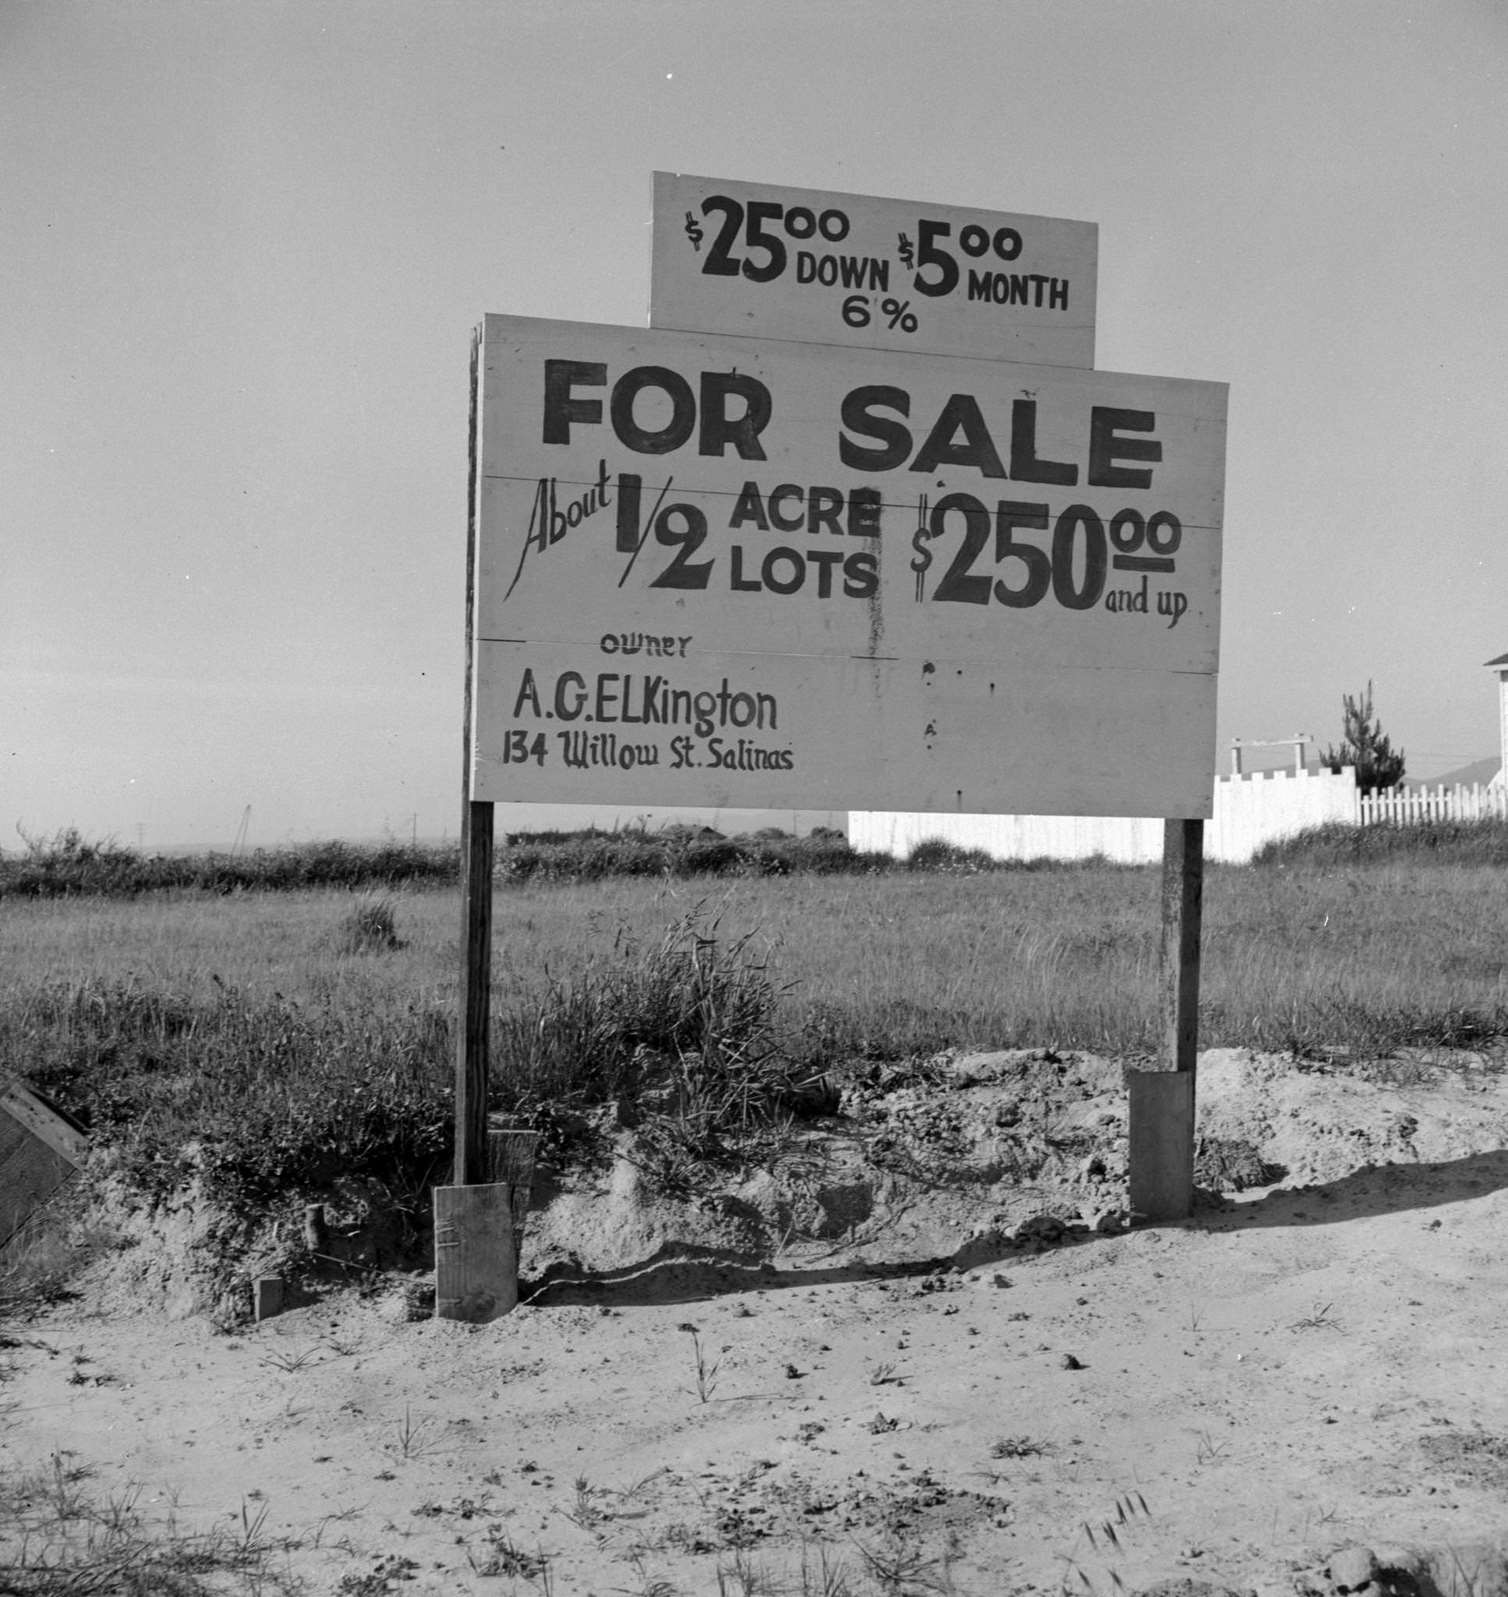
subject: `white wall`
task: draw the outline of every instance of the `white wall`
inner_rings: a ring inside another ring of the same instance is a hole
[[[850,811],[848,833],[851,846],[904,857],[921,840],[938,838],[1003,859],[1080,859],[1099,854],[1119,863],[1154,863],[1162,858],[1163,823],[1160,819],[1053,816],[926,814]],[[1332,821],[1356,822],[1356,788],[1351,771],[1283,772],[1216,778],[1213,818],[1205,827],[1206,858],[1245,864],[1263,843]]]

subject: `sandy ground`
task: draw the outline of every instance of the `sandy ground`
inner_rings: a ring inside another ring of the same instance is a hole
[[[261,1533],[288,1543],[275,1562],[318,1592],[830,1592],[1114,1592],[1185,1579],[1265,1593],[1348,1589],[1336,1552],[1361,1544],[1400,1564],[1406,1548],[1432,1561],[1438,1586],[1482,1597],[1502,1588],[1508,1514],[1508,1076],[1486,1061],[1417,1062],[1387,1083],[1232,1051],[1201,1058],[1201,1129],[1246,1138],[1289,1172],[1281,1182],[1235,1192],[1179,1226],[1102,1232],[1030,1220],[1114,1211],[1125,1119],[1117,1072],[1100,1061],[965,1063],[936,1091],[881,1095],[865,1108],[863,1136],[930,1123],[931,1177],[864,1198],[842,1169],[829,1176],[826,1237],[788,1233],[774,1262],[685,1235],[618,1171],[590,1189],[549,1191],[524,1268],[575,1253],[537,1298],[483,1328],[405,1317],[403,1292],[345,1293],[233,1334],[125,1307],[101,1291],[9,1327],[0,1460],[13,1470],[62,1454],[92,1467],[101,1494],[139,1487],[142,1512],[234,1527],[266,1508]],[[997,1156],[1034,1071],[1052,1076],[1071,1158],[1015,1188]],[[863,1214],[840,1225],[835,1190]],[[948,1148],[974,1181],[948,1179]]]

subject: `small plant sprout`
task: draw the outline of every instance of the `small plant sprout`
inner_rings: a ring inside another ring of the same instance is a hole
[[[856,1542],[870,1579],[885,1597],[910,1597],[914,1593],[946,1593],[952,1589],[951,1578],[945,1561],[929,1555],[916,1543],[903,1541],[898,1535],[887,1546],[879,1548]]]
[[[316,1361],[320,1350],[318,1344],[298,1352],[285,1352],[281,1350],[274,1350],[266,1354],[258,1361],[262,1366],[286,1373],[295,1373]]]
[[[55,1517],[60,1520],[70,1520],[84,1517],[86,1512],[86,1496],[75,1488],[96,1473],[90,1465],[69,1465],[65,1460],[74,1456],[71,1450],[56,1450],[49,1456],[46,1494]]]
[[[703,1404],[709,1402],[717,1386],[717,1379],[723,1355],[729,1351],[729,1347],[725,1345],[718,1356],[712,1356],[704,1349],[697,1329],[688,1326],[693,1341],[696,1390],[699,1400]]]
[[[990,1456],[994,1459],[1016,1459],[1041,1455],[1047,1452],[1048,1444],[1044,1441],[1023,1435],[1001,1438],[993,1443],[990,1450]]]
[[[625,1597],[677,1597],[678,1589],[668,1580],[651,1576],[648,1572],[643,1552],[636,1550],[628,1556],[640,1584],[635,1588],[613,1588]]]
[[[662,1476],[670,1473],[669,1466],[660,1466],[629,1486],[618,1490],[616,1494],[622,1504],[632,1504],[647,1493],[649,1487]]]
[[[1201,1431],[1197,1451],[1197,1460],[1201,1465],[1225,1461],[1229,1444],[1228,1440],[1217,1442],[1205,1431]]]
[[[715,1570],[718,1597],[776,1597],[782,1588],[763,1566],[754,1561],[741,1549],[734,1552],[730,1566],[724,1566],[720,1560]]]
[[[599,1505],[597,1499],[604,1494],[599,1489],[593,1487],[586,1476],[577,1476],[573,1484],[574,1498],[573,1507],[565,1512],[567,1518],[583,1530],[594,1531],[607,1516]]]
[[[252,1559],[269,1548],[270,1544],[263,1533],[268,1512],[268,1503],[262,1500],[254,1514],[248,1509],[248,1499],[243,1497],[239,1513],[239,1532],[233,1532],[236,1554],[243,1559]]]
[[[500,1526],[494,1526],[488,1529],[486,1543],[480,1560],[466,1556],[476,1574],[486,1577],[522,1578],[538,1584],[542,1594],[553,1590],[550,1555],[538,1548],[532,1554],[519,1547]]]
[[[827,1545],[818,1543],[815,1569],[811,1563],[808,1545],[803,1541],[800,1576],[801,1582],[800,1589],[801,1597],[856,1597],[849,1579],[847,1567],[841,1556],[833,1557]]]
[[[136,1518],[136,1505],[140,1498],[142,1490],[140,1485],[134,1484],[124,1489],[118,1494],[111,1494],[94,1510],[101,1526],[109,1536],[118,1537],[125,1535]]]
[[[1338,1328],[1338,1323],[1329,1316],[1334,1303],[1326,1303],[1322,1305],[1316,1304],[1310,1314],[1293,1321],[1292,1330],[1308,1330],[1324,1328]]]
[[[430,1427],[432,1423],[430,1419],[421,1417],[417,1422],[413,1420],[410,1407],[406,1404],[402,1422],[395,1422],[395,1439],[399,1454],[405,1461],[417,1458],[432,1450],[437,1444]]]

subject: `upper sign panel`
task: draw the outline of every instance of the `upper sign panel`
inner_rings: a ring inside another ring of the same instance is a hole
[[[1092,223],[668,173],[655,173],[650,325],[655,328],[784,339],[1090,369],[1094,363],[1098,228]]]

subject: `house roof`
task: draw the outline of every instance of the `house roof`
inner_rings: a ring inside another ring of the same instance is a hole
[[[1501,667],[1508,666],[1508,654],[1504,654],[1484,663],[1488,667]]]

